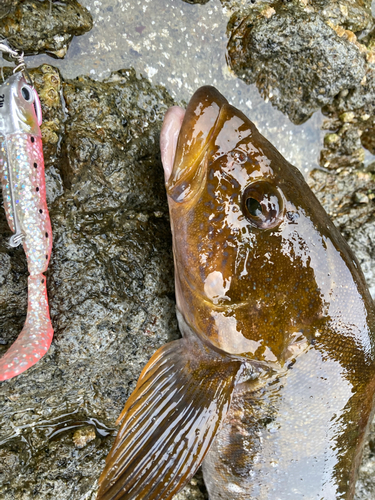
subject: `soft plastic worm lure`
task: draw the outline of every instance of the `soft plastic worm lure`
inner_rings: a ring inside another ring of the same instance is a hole
[[[38,96],[27,73],[21,56],[6,45],[0,43],[0,50],[8,52],[17,59],[19,64],[12,75],[0,87],[0,178],[2,186],[3,200],[7,221],[13,234],[9,242],[10,246],[15,247],[22,244],[25,251],[30,275],[28,279],[28,304],[26,321],[20,335],[0,361],[0,381],[4,381],[20,374],[36,363],[48,351],[54,333],[50,319],[45,277],[42,273],[47,270],[52,248],[52,230],[46,200],[44,165],[40,126],[42,122],[41,107]]]

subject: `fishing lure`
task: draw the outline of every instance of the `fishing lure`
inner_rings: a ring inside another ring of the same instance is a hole
[[[13,234],[9,242],[11,248],[22,244],[26,255],[29,273],[28,282],[28,304],[26,321],[22,330],[17,339],[6,353],[0,360],[0,382],[15,377],[35,364],[48,351],[53,335],[53,328],[50,319],[45,277],[43,273],[47,270],[52,248],[52,230],[47,206],[42,143],[40,127],[42,120],[41,105],[23,60],[23,56],[9,47],[3,41],[0,45],[0,51],[10,54],[18,63],[12,74],[0,87],[0,177],[2,188],[4,207],[8,224]]]

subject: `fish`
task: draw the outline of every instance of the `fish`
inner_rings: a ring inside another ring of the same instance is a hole
[[[209,500],[352,499],[365,438],[374,410],[375,375],[374,342],[374,305],[358,262],[348,245],[304,180],[302,174],[279,153],[242,112],[234,107],[214,87],[206,86],[196,90],[185,110],[174,106],[165,115],[160,141],[173,240],[177,317],[182,338],[165,345],[154,354],[144,369],[117,422],[120,428],[99,480],[98,500],[169,500],[187,483],[201,465]]]
[[[47,270],[52,251],[52,229],[46,199],[46,191],[42,140],[40,128],[42,121],[41,106],[37,92],[23,71],[17,71],[0,86],[0,175],[5,213],[8,224],[13,234],[8,242],[11,247],[23,246],[26,256],[29,275],[28,280],[28,295],[27,316],[22,330],[16,340],[0,360],[0,381],[8,380],[22,373],[40,360],[49,349],[54,333],[50,317],[45,275],[43,273]]]

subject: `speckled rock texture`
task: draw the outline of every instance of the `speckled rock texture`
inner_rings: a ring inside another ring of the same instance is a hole
[[[372,56],[372,52],[362,43],[358,41],[356,33],[365,34],[373,28],[373,19],[371,15],[371,2],[357,1],[338,2],[325,0],[315,2],[294,0],[287,2],[264,2],[226,3],[234,13],[228,25],[228,33],[230,37],[228,44],[228,61],[233,71],[247,83],[255,83],[263,97],[268,99],[296,124],[303,123],[319,108],[330,103],[342,91],[350,91],[358,88],[364,83],[367,67],[367,62]]]
[[[343,91],[328,105],[321,110],[327,116],[323,126],[327,131],[320,157],[321,166],[328,169],[334,169],[351,165],[363,168],[366,148],[370,153],[375,154],[375,57],[373,56],[367,65],[365,78],[360,86],[350,91]]]
[[[81,35],[92,28],[92,18],[90,13],[75,0],[56,1],[52,0],[14,0],[10,2],[0,3],[0,37],[7,38],[13,47],[27,55],[45,53],[58,58],[64,57],[74,35]]]
[[[14,3],[14,1],[12,0],[1,0],[0,5],[0,19],[6,16],[11,10],[12,6]]]
[[[353,32],[360,32],[371,29],[373,25],[373,20],[371,10],[371,0],[221,0],[222,4],[233,12],[240,11],[249,13],[251,9],[258,12],[265,11],[270,7],[276,9],[279,4],[289,5],[292,9],[300,7],[307,12],[311,12],[320,13],[324,19]]]

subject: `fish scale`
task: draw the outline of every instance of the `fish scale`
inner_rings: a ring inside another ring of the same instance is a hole
[[[45,276],[43,274],[48,268],[52,246],[52,230],[47,206],[42,142],[40,129],[41,117],[39,100],[35,91],[28,83],[22,73],[15,73],[0,88],[0,95],[3,103],[0,109],[0,174],[6,218],[13,235],[10,241],[10,246],[17,246],[21,241],[26,255],[29,274],[28,283],[28,306],[25,324],[17,339],[0,361],[0,380],[7,380],[23,372],[33,365],[47,352],[53,338],[53,330],[50,318]],[[23,93],[30,98],[25,99]]]

